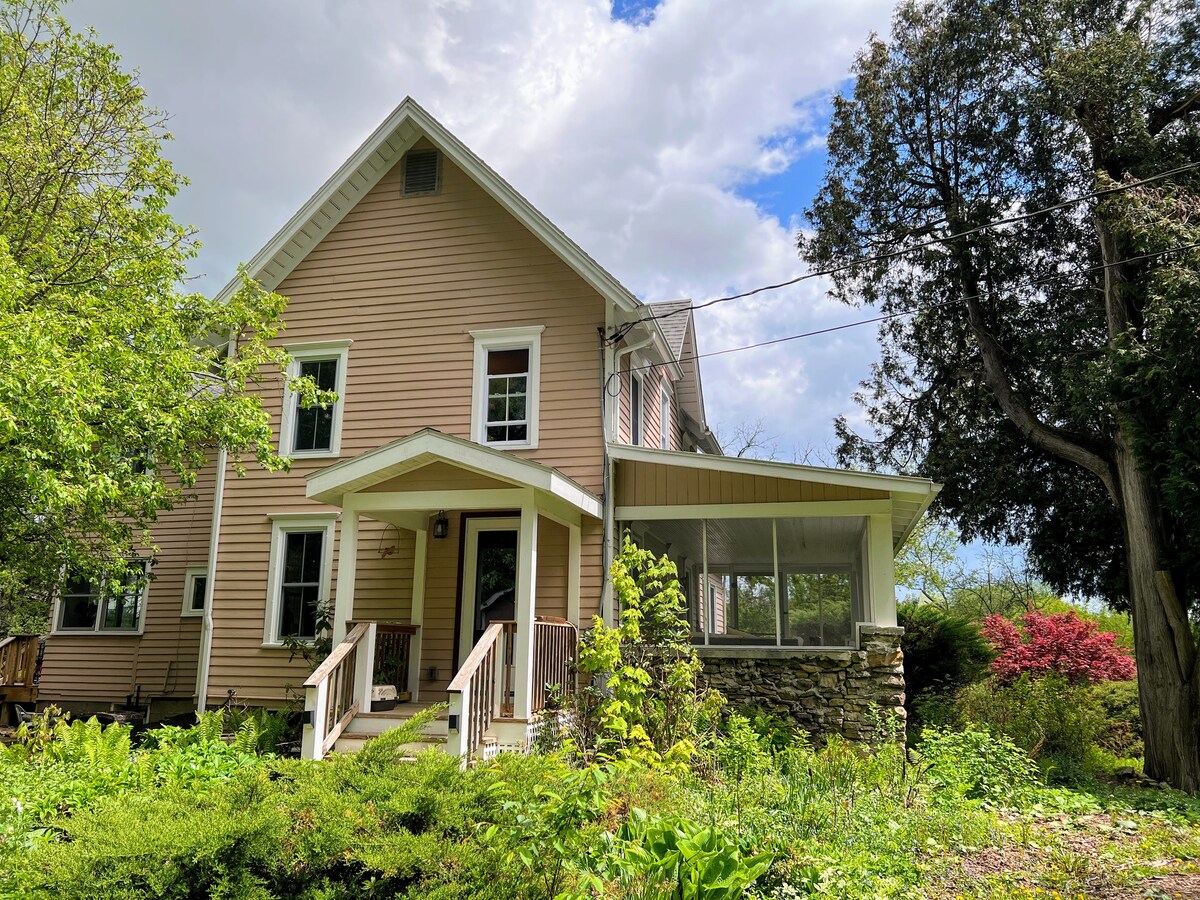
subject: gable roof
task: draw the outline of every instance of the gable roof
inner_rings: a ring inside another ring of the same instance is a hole
[[[690,313],[684,313],[683,310],[690,310],[692,302],[689,298],[671,301],[660,301],[649,304],[652,312],[674,357],[678,362],[683,354],[684,342],[689,322],[692,317]]]
[[[247,264],[247,273],[269,290],[275,290],[303,258],[315,247],[423,135],[597,291],[623,311],[643,310],[645,305],[484,162],[410,97],[406,97],[374,132]],[[236,276],[220,292],[217,299],[228,300],[241,284]]]

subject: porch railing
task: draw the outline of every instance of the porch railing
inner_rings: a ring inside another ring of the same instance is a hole
[[[305,707],[309,720],[304,727],[302,754],[305,758],[321,759],[328,753],[348,724],[364,705],[368,706],[376,629],[375,623],[359,622],[349,631],[344,639],[309,677],[305,682]]]
[[[450,703],[449,715],[450,727],[447,749],[452,754],[468,759],[479,752],[494,718],[508,710],[511,715],[514,680],[513,667],[513,653],[516,623],[509,621],[496,621],[489,624],[448,687]]]
[[[550,690],[555,687],[564,698],[575,694],[577,676],[576,667],[579,642],[578,628],[566,619],[538,616],[535,622],[533,673],[531,712],[536,713],[545,709]]]
[[[373,622],[376,634],[374,646],[372,676],[373,683],[395,685],[401,702],[413,699],[419,661],[413,654],[415,639],[421,626],[389,622]],[[348,631],[361,622],[354,620],[346,622]]]

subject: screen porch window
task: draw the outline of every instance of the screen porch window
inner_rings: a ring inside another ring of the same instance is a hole
[[[297,402],[292,450],[299,453],[314,452],[329,452],[333,445],[333,435],[335,404],[325,404],[303,407]],[[299,366],[299,376],[311,378],[319,389],[325,391],[337,391],[339,358],[334,358],[302,360]]]
[[[485,439],[488,444],[523,444],[529,441],[529,406],[530,348],[524,347],[509,349],[490,349],[487,353],[487,385]]]
[[[317,612],[321,595],[325,529],[320,530],[288,531],[284,533],[282,571],[279,593],[278,626],[277,634],[279,638],[315,639],[317,632]]]

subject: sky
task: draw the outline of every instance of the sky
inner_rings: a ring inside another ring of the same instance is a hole
[[[197,227],[204,246],[194,268],[196,289],[215,292],[262,246],[407,94],[425,107],[633,292],[648,301],[689,297],[698,302],[797,277],[807,271],[794,250],[803,212],[821,182],[829,104],[872,31],[886,32],[892,3],[863,0],[523,0],[207,0],[197,3],[138,0],[76,0],[65,12],[75,26],[91,25],[139,74],[152,103],[170,114],[167,154],[191,183],[172,205],[177,219]],[[762,420],[765,444],[757,453],[789,461],[832,462],[833,418],[843,414],[862,422],[851,395],[878,355],[874,326],[717,357],[702,362],[709,419],[721,436]],[[817,279],[696,313],[701,354],[866,318],[870,314],[829,301]]]

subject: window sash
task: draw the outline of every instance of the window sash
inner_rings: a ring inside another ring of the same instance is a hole
[[[484,407],[484,441],[489,444],[522,444],[527,442],[529,437],[529,393],[531,373],[529,363],[532,347],[515,348],[488,348],[486,365]],[[514,351],[524,351],[525,363],[524,368],[512,365],[515,358]],[[517,370],[493,372],[492,368]],[[493,366],[493,359],[497,359],[498,365]]]
[[[303,408],[297,396],[292,399],[295,406],[291,451],[295,453],[314,453],[329,452],[333,445],[335,406],[340,399],[332,404],[319,404]],[[341,357],[335,356],[303,359],[299,363],[298,370],[300,377],[311,377],[319,389],[325,391],[336,391],[338,382],[338,369]]]
[[[191,590],[189,600],[189,610],[192,612],[203,612],[206,604],[207,586],[207,574],[198,574],[191,577]]]
[[[289,529],[282,532],[281,547],[281,571],[276,618],[276,635],[278,639],[291,638],[310,640],[317,636],[316,616],[321,597],[324,562],[325,529]]]

